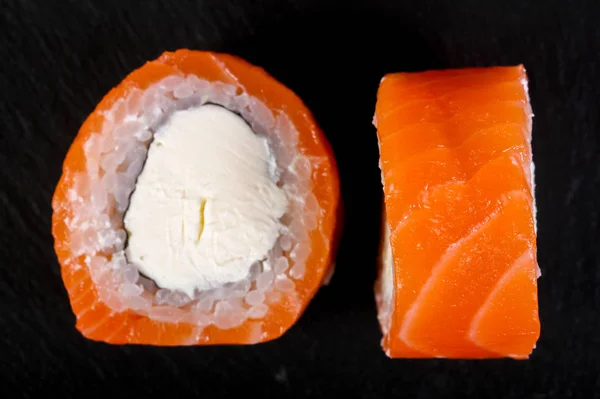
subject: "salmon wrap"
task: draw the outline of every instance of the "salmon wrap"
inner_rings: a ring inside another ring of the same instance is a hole
[[[332,150],[305,104],[291,91],[260,68],[234,56],[202,51],[181,50],[164,54],[131,73],[104,98],[84,122],[65,159],[62,174],[53,198],[52,232],[63,279],[76,320],[76,328],[88,339],[115,344],[184,345],[260,343],[279,337],[295,323],[332,270],[339,227],[340,200],[338,172]]]
[[[388,356],[395,358],[527,358],[533,350],[540,333],[537,296],[536,218],[531,140],[532,118],[525,68],[516,66],[388,74],[379,85],[374,123],[377,128],[385,206],[379,275],[375,288],[384,349]]]

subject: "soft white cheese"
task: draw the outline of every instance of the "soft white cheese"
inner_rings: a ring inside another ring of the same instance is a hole
[[[385,302],[389,304],[392,299],[394,292],[394,276],[393,265],[394,265],[392,252],[390,238],[391,238],[389,224],[388,226],[387,218],[384,216],[383,224],[384,228],[382,240],[382,244],[380,258],[382,268],[380,277],[381,283],[382,294]]]
[[[252,263],[264,259],[277,240],[281,226],[279,219],[286,211],[287,201],[284,192],[274,182],[269,171],[274,169],[275,162],[265,138],[256,135],[240,116],[220,106],[206,105],[174,112],[156,133],[149,150],[147,160],[139,177],[124,220],[129,236],[126,256],[144,274],[155,281],[159,287],[182,291],[192,295],[195,289],[203,290],[246,278]]]

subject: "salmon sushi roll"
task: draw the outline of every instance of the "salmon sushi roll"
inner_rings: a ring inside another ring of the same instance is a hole
[[[52,232],[63,279],[76,320],[76,328],[88,339],[115,344],[175,345],[250,344],[272,340],[282,335],[295,323],[332,270],[337,237],[340,206],[339,178],[333,152],[306,105],[291,91],[260,68],[234,56],[186,49],[165,53],[130,74],[104,98],[84,122],[64,161],[63,172],[53,198]]]
[[[380,83],[374,120],[377,128],[385,206],[379,275],[375,288],[384,349],[388,356],[395,358],[527,358],[533,350],[540,333],[537,296],[536,220],[532,150],[532,114],[528,94],[528,79],[523,66],[514,66],[388,74]]]

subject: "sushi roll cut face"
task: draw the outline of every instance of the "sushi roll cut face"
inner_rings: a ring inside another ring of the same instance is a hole
[[[64,280],[78,321],[77,328],[87,337],[108,342],[171,345],[262,342],[279,336],[295,322],[322,282],[331,264],[339,195],[337,172],[330,148],[306,108],[294,94],[258,68],[230,56],[184,50],[166,54],[131,74],[123,83],[106,96],[82,128],[67,157],[62,178],[54,197],[53,233]],[[100,320],[89,320],[83,315],[100,306],[105,311]],[[78,305],[87,294],[87,306]]]

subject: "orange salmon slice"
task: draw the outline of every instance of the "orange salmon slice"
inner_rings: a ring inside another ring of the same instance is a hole
[[[532,150],[531,146],[532,114],[528,94],[528,80],[524,66],[490,67],[389,74],[382,79],[378,91],[374,122],[376,126],[380,149],[380,164],[384,194],[384,234],[375,289],[384,350],[390,358],[435,358],[474,359],[507,357],[526,360],[532,352],[540,334],[537,294],[536,222]]]

